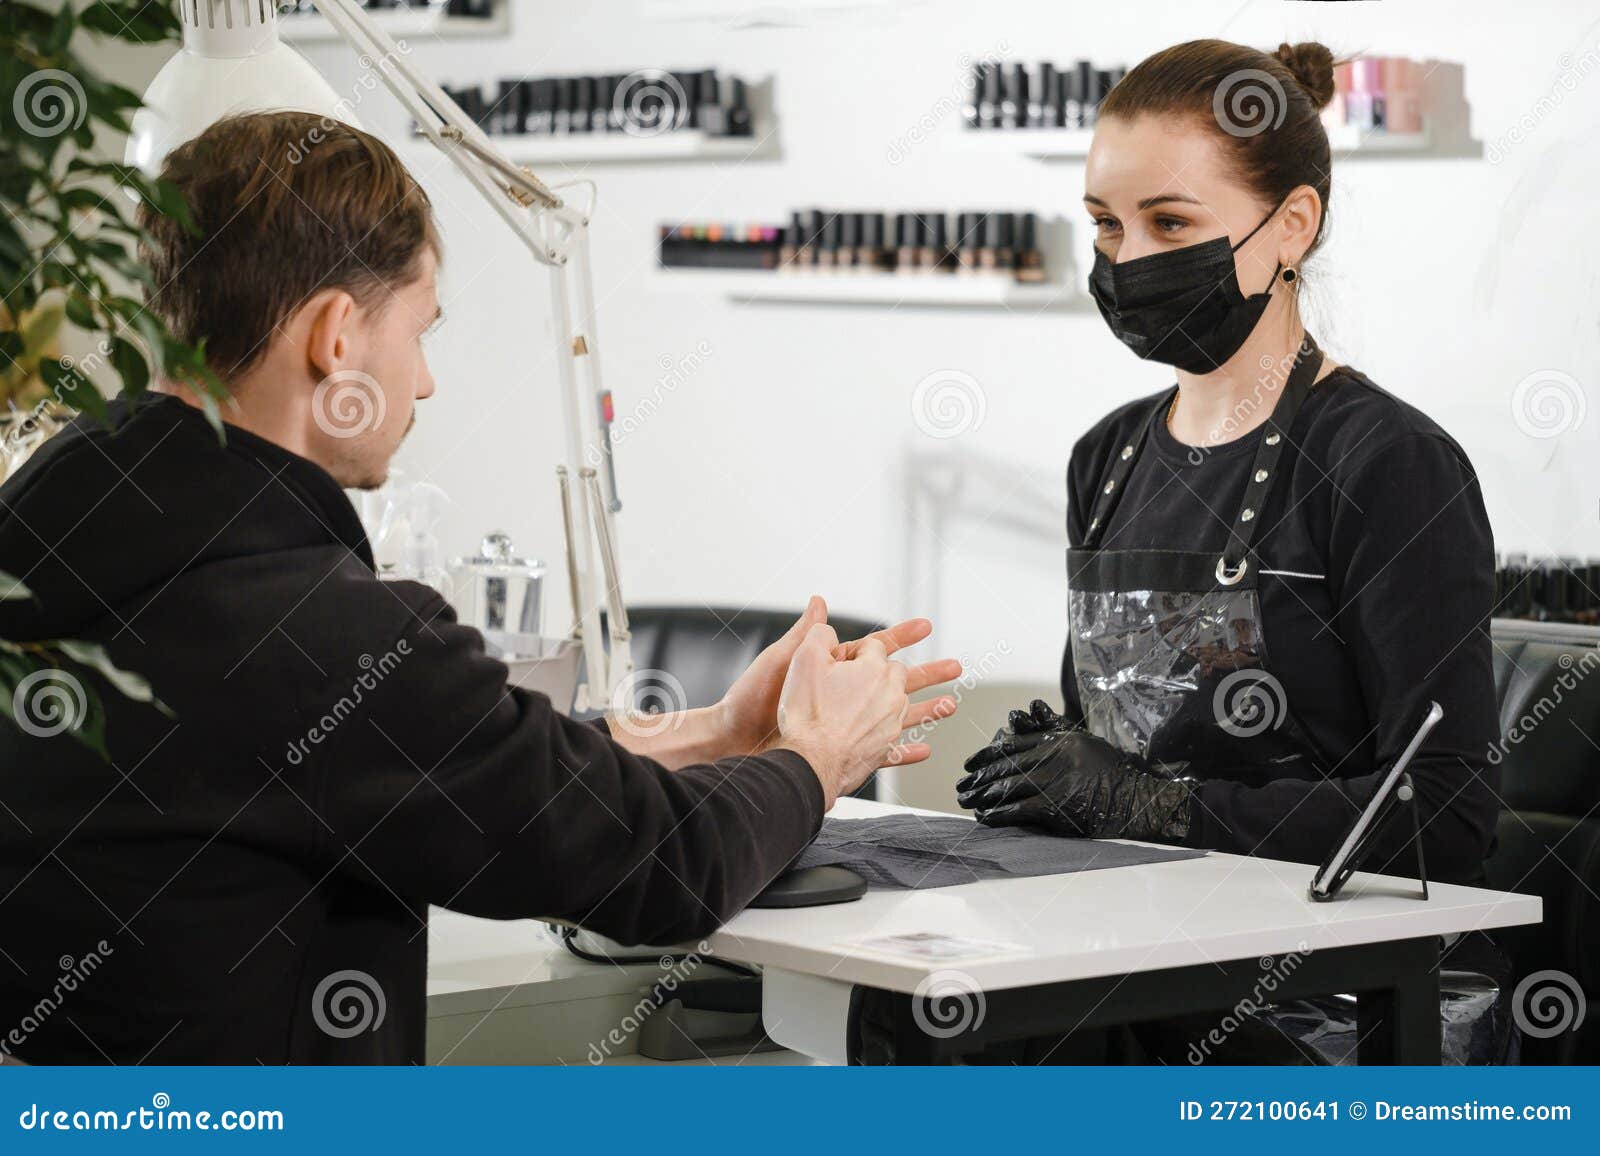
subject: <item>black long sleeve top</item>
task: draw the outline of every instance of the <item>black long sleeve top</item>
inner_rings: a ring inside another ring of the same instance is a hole
[[[0,602],[0,638],[99,640],[119,666],[145,676],[172,716],[124,697],[84,667],[71,673],[100,691],[109,761],[51,725],[42,699],[29,728],[0,720],[0,1020],[0,1048],[39,1063],[422,1062],[429,904],[485,917],[564,917],[626,942],[692,941],[739,910],[804,848],[820,826],[824,794],[809,765],[791,751],[669,771],[622,748],[600,729],[559,716],[545,696],[507,687],[507,672],[428,586],[379,582],[359,519],[335,481],[315,464],[233,426],[224,445],[198,412],[172,397],[150,397],[136,407],[113,403],[113,429],[82,420],[43,447],[0,491],[0,569],[24,579],[34,597]],[[93,957],[93,974],[61,987],[63,971]]]
[[[1487,757],[1499,733],[1488,628],[1493,596],[1493,545],[1478,480],[1463,450],[1427,416],[1345,366],[1317,382],[1293,423],[1254,551],[1268,670],[1284,688],[1287,706],[1307,728],[1330,772],[1325,780],[1285,778],[1247,786],[1225,766],[1191,766],[1200,780],[1192,812],[1191,841],[1200,847],[1319,863],[1373,793],[1379,777],[1413,735],[1430,698],[1442,704],[1445,717],[1411,762],[1425,826],[1423,838],[1430,874],[1443,881],[1480,882],[1498,812],[1498,773]],[[1154,409],[1154,395],[1114,410],[1076,444],[1069,464],[1068,535],[1079,546],[1114,456],[1146,421],[1151,432],[1100,543],[1107,549],[1160,548],[1220,553],[1237,514],[1262,428],[1201,452],[1177,442]],[[1376,849],[1374,865],[1397,875],[1415,872],[1414,859],[1399,854],[1406,831],[1396,824],[1387,845]],[[1062,686],[1069,716],[1082,717],[1070,646],[1064,656]]]

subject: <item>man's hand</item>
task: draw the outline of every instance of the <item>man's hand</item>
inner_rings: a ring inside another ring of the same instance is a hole
[[[891,762],[914,761],[893,755],[908,715],[907,667],[888,659],[885,641],[870,637],[857,644],[848,658],[836,657],[840,646],[833,628],[819,622],[808,629],[788,668],[776,712],[782,745],[802,755],[816,773],[825,794],[825,808],[830,809],[838,797],[858,789],[878,768]]]
[[[714,709],[718,717],[717,725],[729,744],[723,755],[760,753],[779,744],[777,709],[790,665],[812,628],[827,621],[827,608],[823,598],[813,595],[799,621],[780,639],[768,647],[754,660]],[[932,625],[927,619],[911,619],[858,640],[834,644],[831,655],[838,661],[852,660],[870,639],[881,644],[886,657],[931,635]],[[943,659],[912,667],[907,670],[906,689],[908,694],[960,677],[962,667],[956,659]],[[947,695],[911,705],[905,716],[904,727],[918,727],[954,715],[957,702]],[[916,762],[929,757],[930,747],[921,742],[900,746],[898,763]]]

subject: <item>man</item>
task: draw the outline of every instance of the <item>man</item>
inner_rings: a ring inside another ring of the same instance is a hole
[[[378,486],[420,400],[435,390],[419,343],[440,314],[434,283],[440,249],[427,200],[389,148],[363,133],[296,113],[227,119],[171,155],[165,173],[185,192],[202,233],[194,238],[167,218],[150,218],[154,308],[185,341],[200,342],[232,393],[224,442],[182,391],[114,403],[110,426],[80,420],[40,450],[0,491],[0,566],[34,591],[32,600],[0,602],[0,636],[20,641],[71,637],[104,643],[118,666],[145,676],[171,715],[127,698],[84,669],[57,680],[55,705],[74,710],[91,679],[105,704],[109,761],[50,723],[50,704],[18,693],[14,725],[0,726],[0,1049],[27,1062],[421,1062],[428,904],[491,917],[562,917],[628,942],[670,943],[701,936],[739,910],[807,845],[833,801],[883,765],[926,757],[922,743],[898,745],[901,731],[953,711],[949,698],[909,707],[906,693],[956,676],[953,661],[908,670],[886,655],[928,633],[920,620],[841,648],[816,598],[790,634],[758,658],[719,705],[645,727],[571,722],[539,695],[507,688],[505,670],[428,586],[378,582],[363,529],[341,487]],[[369,1001],[353,1029],[350,997]]]

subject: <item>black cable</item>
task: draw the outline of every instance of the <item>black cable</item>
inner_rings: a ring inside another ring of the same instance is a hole
[[[759,978],[760,973],[743,965],[715,957],[683,954],[665,954],[658,956],[609,956],[587,951],[579,947],[575,941],[579,928],[563,926],[559,930],[560,937],[568,951],[578,958],[588,962],[620,965],[649,964],[660,966],[676,966],[692,959],[696,961],[725,969],[747,978]]]

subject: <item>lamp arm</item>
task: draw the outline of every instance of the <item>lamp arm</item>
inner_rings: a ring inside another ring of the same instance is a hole
[[[566,537],[569,573],[574,574],[574,618],[583,644],[588,680],[576,706],[578,710],[603,709],[632,668],[627,646],[627,614],[621,602],[613,515],[619,508],[611,464],[608,400],[601,385],[594,337],[595,315],[588,246],[588,226],[593,204],[570,205],[533,173],[512,163],[443,90],[423,75],[400,52],[399,45],[351,0],[315,0],[316,6],[345,43],[375,69],[390,92],[417,122],[425,139],[441,151],[516,234],[537,262],[550,268],[556,319],[557,359],[569,468],[580,471],[585,460],[607,463],[605,484],[576,486],[577,515]],[[614,648],[608,657],[599,625],[599,603],[607,601]],[[586,416],[580,395],[580,377],[589,384],[597,407]],[[574,281],[582,314],[573,314]],[[595,564],[596,538],[601,550],[601,566]]]

